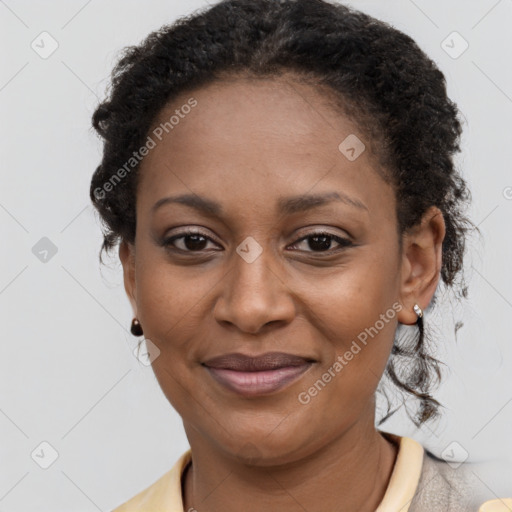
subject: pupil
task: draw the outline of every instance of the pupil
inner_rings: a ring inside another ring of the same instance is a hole
[[[328,250],[330,247],[331,240],[329,236],[323,235],[319,236],[314,236],[309,238],[309,245],[310,249],[322,251]],[[314,241],[313,243],[311,242]]]
[[[185,242],[185,246],[190,250],[202,250],[204,247],[206,241],[204,237],[201,235],[192,234],[194,235],[187,235],[184,240]]]

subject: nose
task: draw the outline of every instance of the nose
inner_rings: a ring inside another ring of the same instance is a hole
[[[255,261],[249,262],[235,253],[232,270],[228,272],[223,281],[222,291],[216,303],[214,310],[214,316],[220,324],[236,326],[242,332],[256,334],[265,329],[268,325],[283,326],[291,322],[295,314],[295,305],[292,292],[275,265],[271,268],[272,263],[264,251]]]

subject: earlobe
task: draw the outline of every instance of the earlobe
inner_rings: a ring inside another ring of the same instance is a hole
[[[417,315],[413,308],[416,303],[423,311],[431,301],[439,282],[442,263],[442,245],[446,230],[443,216],[439,208],[432,206],[425,213],[420,224],[414,227],[403,236],[403,242],[400,293],[400,302],[404,305],[404,309],[399,313],[397,319],[402,324],[411,325],[417,322]]]
[[[136,298],[135,271],[135,256],[134,245],[122,240],[119,246],[119,256],[123,269],[123,278],[125,290],[132,307],[135,316],[137,315]]]

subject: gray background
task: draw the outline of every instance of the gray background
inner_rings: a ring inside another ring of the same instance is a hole
[[[152,372],[132,355],[138,340],[129,334],[131,310],[125,295],[119,263],[100,268],[97,257],[101,242],[100,226],[88,198],[90,176],[99,162],[101,146],[89,125],[92,111],[104,92],[117,52],[127,44],[136,44],[151,31],[206,4],[204,0],[102,1],[59,1],[37,2],[0,0],[0,36],[2,59],[0,69],[1,168],[0,221],[3,245],[0,273],[0,306],[2,345],[0,364],[0,511],[107,511],[149,485],[170,468],[188,446],[179,417],[165,399]],[[441,421],[417,431],[403,412],[381,427],[385,430],[415,437],[438,456],[469,461],[482,486],[480,493],[487,499],[512,495],[512,370],[512,347],[509,329],[512,306],[511,240],[512,188],[510,127],[512,120],[512,1],[362,0],[349,3],[409,33],[446,74],[449,92],[465,116],[463,147],[458,163],[474,194],[470,215],[484,235],[471,241],[466,271],[470,287],[470,299],[462,308],[445,299],[425,320],[435,326],[440,356],[450,370],[436,396],[446,407]],[[42,31],[47,31],[58,44],[57,51],[44,60],[31,46],[32,40],[41,47]],[[46,470],[39,465],[51,462],[52,449],[40,443],[48,442],[58,457]],[[464,323],[455,340],[454,325],[460,321]],[[46,254],[40,251],[54,246],[58,252]],[[470,46],[460,55],[465,40]]]

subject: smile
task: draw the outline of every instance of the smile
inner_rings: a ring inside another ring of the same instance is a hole
[[[300,378],[313,364],[312,360],[304,357],[280,353],[268,353],[256,357],[252,357],[241,354],[231,354],[208,360],[203,364],[214,379],[228,389],[238,394],[246,396],[254,396],[272,393],[284,388]]]

